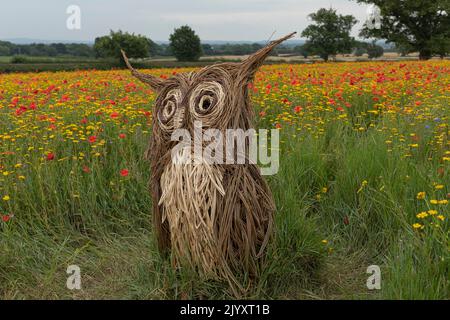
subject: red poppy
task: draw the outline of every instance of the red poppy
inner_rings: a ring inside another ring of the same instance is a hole
[[[55,159],[55,154],[51,152],[50,151],[47,155],[47,157],[46,157],[48,161],[51,161]]]
[[[129,170],[125,169],[122,169],[120,173],[122,177],[127,177],[129,174]]]
[[[121,133],[120,135],[119,133],[119,138],[121,139],[125,139],[126,138],[126,134]]]
[[[294,112],[298,113],[304,109],[300,106],[295,106],[294,108]]]
[[[90,173],[90,168],[86,166],[85,167],[84,165],[83,170],[85,173]]]
[[[67,102],[69,99],[70,98],[66,95],[64,95],[60,98],[60,102]]]
[[[114,113],[111,113],[110,117],[113,119],[115,119],[119,117],[119,113],[116,112],[112,112]]]
[[[97,141],[97,137],[95,136],[90,136],[89,139],[90,144],[91,143],[95,143]]]
[[[8,215],[3,215],[2,217],[2,221],[7,222],[10,220],[10,216]]]

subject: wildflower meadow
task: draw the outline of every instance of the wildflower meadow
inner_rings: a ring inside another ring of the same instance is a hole
[[[267,265],[262,276],[243,298],[294,299],[447,299],[449,294],[450,108],[450,60],[431,61],[288,64],[267,65],[262,68],[249,88],[257,119],[256,128],[280,129],[280,165],[278,174],[267,177],[276,202],[276,234],[268,254]],[[174,271],[158,253],[151,225],[151,203],[148,187],[150,168],[144,156],[152,130],[154,93],[124,70],[0,74],[0,298],[136,298],[140,299],[231,298],[225,284],[202,279],[197,275]],[[82,276],[82,290],[67,290],[67,267],[71,265],[79,265]],[[371,290],[367,286],[367,267],[378,265],[381,271],[381,289]],[[142,70],[163,78],[193,69],[182,68]]]

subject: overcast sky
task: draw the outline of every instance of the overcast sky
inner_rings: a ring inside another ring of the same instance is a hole
[[[354,15],[360,22],[353,30],[353,35],[357,35],[359,28],[366,17],[367,7],[350,0],[161,0],[41,0],[37,1],[25,0],[0,0],[0,39],[27,38],[46,40],[93,41],[95,37],[109,33],[110,29],[116,30],[120,29],[145,35],[154,40],[167,40],[175,27],[187,24],[196,30],[202,40],[267,40],[275,30],[275,36],[283,35],[292,31],[301,32],[309,23],[307,15],[322,7],[337,9],[338,13]],[[78,5],[81,10],[81,30],[69,30],[66,26],[66,21],[69,16],[66,12],[68,5]]]

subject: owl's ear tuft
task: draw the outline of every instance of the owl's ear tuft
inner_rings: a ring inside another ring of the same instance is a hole
[[[148,84],[152,89],[158,92],[159,90],[160,92],[164,85],[164,80],[149,74],[145,74],[138,71],[132,67],[124,51],[122,49],[121,51],[122,55],[125,63],[128,68],[131,71],[132,75],[144,83]]]
[[[293,32],[283,37],[278,39],[271,42],[266,46],[255,53],[251,55],[239,64],[239,68],[238,73],[240,77],[240,81],[247,83],[253,80],[255,74],[258,69],[262,64],[274,47],[286,40],[292,38],[297,32]]]

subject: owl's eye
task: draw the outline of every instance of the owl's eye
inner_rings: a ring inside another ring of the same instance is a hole
[[[175,115],[177,111],[177,107],[181,100],[181,91],[177,89],[170,90],[162,102],[157,116],[160,124],[162,128],[168,130],[173,129],[174,125],[174,121],[173,120]]]
[[[202,96],[201,96],[197,106],[196,107],[198,112],[203,113],[208,112],[210,108],[214,105],[215,100],[214,95],[214,93],[206,93]]]
[[[190,98],[190,109],[193,114],[196,118],[201,118],[211,120],[220,114],[224,106],[225,98],[225,93],[223,89],[222,85],[216,82],[203,82],[196,87],[193,91]]]
[[[167,100],[161,109],[160,108],[159,116],[159,120],[163,123],[167,123],[173,116],[176,110],[176,102],[172,101],[173,100],[168,100],[168,102]]]

